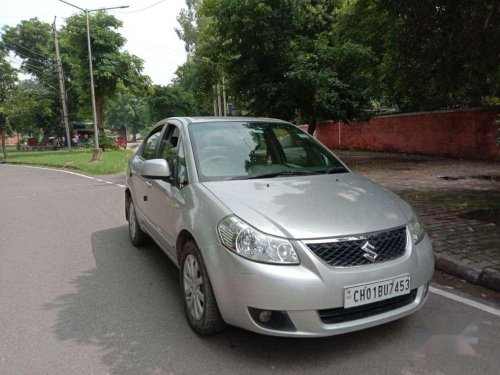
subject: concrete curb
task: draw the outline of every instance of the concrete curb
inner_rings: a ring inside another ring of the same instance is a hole
[[[487,267],[483,269],[475,267],[465,262],[444,254],[437,253],[435,256],[435,268],[451,275],[458,277],[467,281],[493,290],[500,291],[500,271]]]

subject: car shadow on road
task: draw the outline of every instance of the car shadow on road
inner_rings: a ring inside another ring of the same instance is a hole
[[[358,351],[374,354],[380,350],[381,342],[389,342],[402,335],[408,323],[403,320],[363,331],[335,337],[316,339],[294,339],[263,336],[235,328],[211,337],[198,337],[188,327],[183,314],[177,269],[155,244],[138,249],[129,244],[127,226],[122,226],[93,233],[91,240],[96,267],[75,278],[72,282],[74,292],[63,295],[46,305],[45,309],[56,310],[58,318],[53,330],[58,340],[67,340],[81,345],[97,347],[102,363],[110,373],[120,374],[131,373],[219,373],[282,371],[308,371],[312,362],[316,371],[325,371],[335,365],[357,362],[356,357]]]

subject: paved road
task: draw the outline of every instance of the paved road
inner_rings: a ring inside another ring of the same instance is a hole
[[[500,367],[500,317],[432,293],[427,304],[419,313],[403,320],[356,333],[321,339],[286,339],[261,336],[234,328],[213,337],[201,338],[192,333],[185,322],[180,302],[177,271],[156,246],[137,250],[130,245],[123,213],[123,188],[117,185],[54,171],[0,165],[0,374],[171,374],[299,373],[352,374],[378,373],[395,374],[498,374]]]

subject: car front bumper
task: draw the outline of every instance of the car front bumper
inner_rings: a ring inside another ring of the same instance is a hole
[[[263,334],[279,336],[316,337],[335,335],[371,327],[401,318],[413,313],[420,309],[426,301],[429,283],[434,271],[434,252],[429,238],[426,236],[417,246],[408,240],[406,253],[401,258],[382,263],[364,266],[341,268],[330,267],[317,257],[300,240],[293,243],[300,258],[300,265],[274,265],[252,262],[237,255],[220,245],[215,245],[201,248],[222,317],[229,324]],[[406,305],[374,315],[334,324],[325,324],[320,318],[318,310],[342,308],[344,303],[343,295],[344,287],[387,279],[402,275],[410,275],[411,290],[416,289],[416,298]],[[293,325],[294,330],[270,329],[258,324],[249,312],[249,308],[286,312]]]

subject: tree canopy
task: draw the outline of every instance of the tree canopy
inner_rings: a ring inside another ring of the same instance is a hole
[[[326,119],[348,121],[363,119],[384,111],[401,112],[471,107],[500,102],[500,2],[491,0],[281,0],[186,0],[186,7],[178,16],[177,35],[184,41],[188,59],[178,68],[171,84],[152,86],[149,78],[143,74],[143,60],[124,50],[125,38],[118,32],[123,22],[103,11],[90,14],[91,41],[99,128],[124,126],[135,132],[165,117],[184,115],[209,115],[213,113],[214,86],[225,81],[228,98],[239,114],[277,117],[300,123],[308,122],[312,133],[317,121]],[[35,18],[2,28],[0,44],[3,80],[2,103],[3,129],[11,128],[48,135],[62,134],[57,75],[54,65],[54,43],[51,25]],[[60,30],[60,45],[71,121],[92,120],[85,15],[78,13],[68,18]],[[7,60],[20,60],[20,71],[29,75],[29,80],[16,84],[16,73]]]
[[[5,58],[5,52],[0,51],[0,134],[3,154],[6,159],[7,155],[5,144],[5,138],[7,130],[7,119],[12,110],[11,103],[17,77],[15,70]]]
[[[15,91],[16,101],[10,106],[16,108],[16,114],[11,120],[17,129],[29,132],[41,131],[45,138],[49,135],[62,135],[59,91],[57,73],[55,67],[54,38],[51,25],[36,18],[22,21],[15,26],[4,26],[0,44],[0,50],[13,54],[20,63],[20,70],[34,78],[19,84]],[[143,64],[141,59],[123,50],[125,39],[117,30],[123,25],[117,18],[104,12],[99,12],[90,16],[91,40],[93,54],[94,80],[98,118],[98,125],[101,130],[104,125],[106,112],[112,117],[116,110],[124,101],[125,96],[132,101],[147,105],[144,98],[151,94],[149,77],[142,74]],[[90,96],[89,73],[85,15],[77,14],[67,19],[59,33],[62,63],[65,75],[70,121],[92,120]],[[149,108],[143,115],[142,123],[149,122]]]
[[[133,92],[142,93],[149,83],[149,78],[142,75],[143,61],[136,56],[121,50],[125,43],[125,38],[116,30],[123,25],[119,20],[103,11],[100,11],[90,17],[91,41],[94,81],[96,100],[97,120],[99,129],[104,129],[104,111],[105,101],[113,98],[117,92],[118,86],[123,85]],[[81,102],[89,103],[90,84],[89,75],[86,27],[85,14],[76,14],[67,19],[66,23],[61,32],[61,40],[62,52],[65,59],[71,66],[71,77],[78,89]]]
[[[179,72],[199,69],[211,61],[213,74],[198,74],[196,85],[188,85],[189,89],[203,90],[204,94],[195,98],[206,104],[211,97],[211,86],[224,75],[229,84],[231,94],[238,103],[240,113],[275,116],[314,124],[317,118],[347,121],[366,118],[380,110],[409,111],[461,108],[488,104],[491,98],[498,98],[500,86],[500,3],[489,0],[424,0],[416,2],[409,0],[286,0],[278,2],[270,0],[186,0],[187,7],[179,16],[179,36],[185,43],[191,58]],[[187,76],[179,75],[178,82],[182,85]],[[209,107],[205,105],[204,110],[209,113]]]

